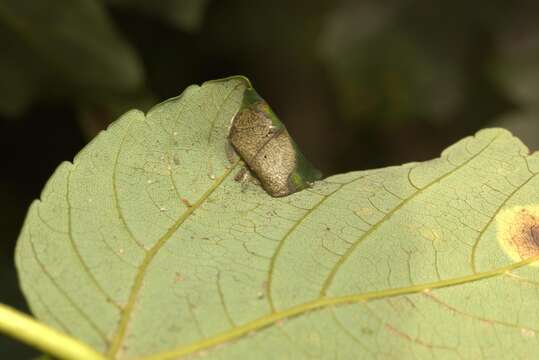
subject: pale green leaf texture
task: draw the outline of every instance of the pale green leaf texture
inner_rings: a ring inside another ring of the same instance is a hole
[[[182,95],[154,107],[147,115],[135,110],[124,115],[77,155],[73,163],[63,163],[48,182],[39,201],[33,202],[17,246],[16,259],[22,285],[33,312],[39,319],[94,346],[112,358],[134,359],[166,352],[173,357],[199,353],[215,359],[263,359],[450,358],[534,358],[537,353],[539,324],[539,270],[533,266],[537,254],[524,260],[509,257],[500,246],[497,237],[500,214],[516,206],[536,207],[539,202],[539,155],[529,155],[527,148],[507,131],[499,129],[484,130],[453,145],[432,161],[331,176],[306,190],[281,198],[273,198],[256,184],[241,184],[233,179],[242,163],[230,163],[225,151],[230,123],[240,106],[247,82],[240,77],[188,87]]]

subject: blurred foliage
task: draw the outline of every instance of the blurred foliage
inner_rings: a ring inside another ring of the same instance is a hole
[[[539,104],[539,26],[538,17],[527,14],[523,14],[510,19],[510,26],[501,29],[497,35],[496,48],[496,55],[493,59],[493,76],[499,87],[511,101],[523,107],[537,107]]]
[[[15,283],[12,250],[30,200],[38,197],[44,182],[62,160],[69,160],[82,146],[123,112],[131,108],[146,109],[160,100],[177,95],[188,85],[235,74],[245,74],[276,111],[307,157],[327,175],[352,170],[423,160],[437,156],[441,149],[478,129],[495,125],[509,128],[533,149],[539,148],[539,1],[508,2],[504,0],[450,1],[412,0],[312,0],[308,2],[277,0],[271,2],[188,0],[50,0],[0,0],[0,41],[3,50],[0,61],[0,149],[3,155],[0,201],[0,224],[3,234],[0,300],[25,309],[24,301]],[[0,337],[0,358],[26,358],[32,353],[22,346]]]
[[[517,137],[525,143],[531,150],[539,149],[539,111],[535,110],[531,110],[527,111],[521,111],[513,113],[508,113],[498,118],[492,125],[505,128],[509,130]]]
[[[337,92],[340,109],[344,117],[352,120],[360,118],[382,121],[405,121],[410,118],[421,117],[433,121],[454,116],[462,98],[463,77],[459,54],[449,57],[436,46],[432,46],[422,36],[422,32],[414,29],[411,22],[407,22],[404,6],[390,6],[373,0],[372,2],[352,2],[338,8],[328,19],[326,28],[322,34],[321,53],[333,80]]]
[[[77,103],[84,102],[108,101],[112,98],[137,90],[143,84],[143,69],[139,59],[133,49],[116,30],[104,6],[98,2],[82,0],[57,0],[49,2],[22,0],[1,0],[0,5],[0,40],[4,46],[4,54],[0,61],[0,75],[3,79],[0,86],[0,110],[6,115],[16,116],[21,114],[35,98],[54,99],[68,97],[70,101]]]
[[[204,12],[209,0],[158,0],[154,1],[140,0],[108,0],[109,5],[124,6],[138,11],[144,14],[152,15],[165,21],[181,30],[192,32],[197,30],[201,27]]]

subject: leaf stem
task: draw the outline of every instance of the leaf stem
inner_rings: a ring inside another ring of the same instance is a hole
[[[25,343],[61,359],[76,359],[99,360],[104,360],[105,358],[87,345],[67,335],[63,334],[25,314],[9,306],[0,303],[0,331]]]

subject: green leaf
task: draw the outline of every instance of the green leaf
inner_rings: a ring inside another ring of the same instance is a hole
[[[150,14],[184,31],[193,32],[199,29],[202,24],[204,13],[208,4],[208,0],[161,0],[149,2],[144,0],[106,0],[113,5],[120,5],[132,8],[145,13]]]
[[[48,182],[39,201],[32,204],[17,245],[16,258],[21,284],[34,314],[43,321],[86,342],[111,358],[132,359],[151,356],[155,359],[176,358],[191,354],[223,359],[281,358],[533,358],[537,352],[539,270],[533,263],[539,259],[536,232],[539,215],[539,154],[529,155],[526,147],[505,129],[486,129],[447,148],[437,160],[332,176],[288,197],[273,198],[257,184],[241,184],[234,179],[242,164],[226,155],[229,127],[250,84],[239,77],[188,87],[182,95],[155,106],[146,116],[138,110],[128,112],[84,148],[71,163],[63,163]]]
[[[121,94],[137,90],[143,83],[143,71],[142,66],[132,48],[116,31],[104,7],[97,1],[74,0],[64,0],[49,2],[33,1],[5,0],[0,3],[0,37],[4,52],[0,62],[0,76],[3,80],[0,84],[0,112],[13,116],[18,115],[37,96],[68,96],[86,100],[104,96],[104,94]]]
[[[320,56],[326,67],[337,96],[336,101],[344,118],[353,121],[369,121],[373,124],[390,123],[414,120],[422,117],[432,122],[440,122],[453,116],[461,104],[463,90],[462,71],[458,63],[460,50],[455,49],[447,56],[443,45],[442,51],[413,32],[418,21],[406,19],[406,7],[397,1],[391,5],[378,2],[343,2],[328,18],[321,33],[320,44]]]
[[[536,21],[529,23],[519,24],[520,30],[513,33],[503,34],[497,42],[498,46],[497,53],[492,68],[492,77],[500,88],[507,96],[512,101],[518,105],[525,107],[539,107],[539,30],[536,26]],[[522,21],[519,17],[518,21]]]

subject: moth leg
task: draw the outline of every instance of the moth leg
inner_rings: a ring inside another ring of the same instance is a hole
[[[249,176],[249,172],[247,168],[246,167],[242,167],[234,177],[234,180],[237,182],[244,183],[242,182],[246,181],[248,176]]]
[[[238,172],[235,176],[234,179],[235,181],[240,183],[241,185],[241,192],[245,192],[250,184],[255,184],[259,185],[260,183],[258,179],[252,175],[250,170],[245,166],[243,166]]]

